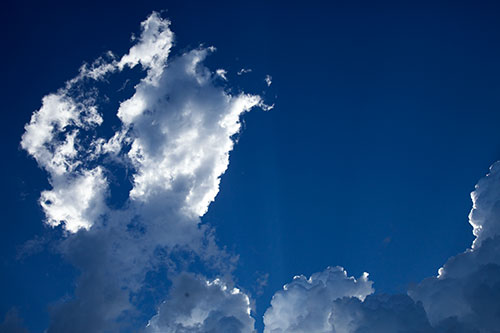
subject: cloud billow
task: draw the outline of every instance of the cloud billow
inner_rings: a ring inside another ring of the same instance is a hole
[[[193,333],[235,333],[252,332],[254,328],[254,320],[250,315],[251,311],[249,297],[236,288],[230,288],[222,281],[218,279],[211,281],[186,273],[184,273],[174,279],[170,294],[167,300],[160,306],[159,311],[149,322],[146,328],[146,333],[178,332]]]
[[[471,195],[473,202],[473,207],[469,216],[469,220],[474,229],[475,240],[468,250],[449,259],[439,271],[437,276],[428,278],[408,290],[408,294],[390,295],[374,294],[372,289],[366,289],[362,298],[356,290],[345,289],[345,286],[322,282],[315,288],[308,287],[304,288],[295,287],[296,279],[275,294],[264,317],[265,333],[298,332],[373,333],[500,333],[500,161],[491,166],[490,173],[479,181]],[[330,272],[330,267],[326,271],[314,274],[307,280],[301,276],[299,285],[312,285],[315,277]],[[341,281],[353,284],[357,280],[345,274]],[[318,288],[325,291],[334,288],[334,293],[317,292]],[[367,284],[372,285],[368,280],[361,280]]]

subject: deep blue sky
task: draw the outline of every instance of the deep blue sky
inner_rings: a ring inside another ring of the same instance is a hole
[[[29,327],[39,330],[47,325],[46,303],[60,298],[72,284],[74,271],[48,250],[20,261],[15,258],[20,244],[43,233],[43,214],[37,205],[39,192],[48,187],[45,175],[18,145],[24,126],[44,96],[75,75],[82,61],[91,61],[109,49],[121,55],[130,45],[130,33],[138,31],[139,23],[153,10],[166,10],[163,15],[171,19],[177,42],[174,53],[202,44],[216,46],[218,50],[206,63],[214,69],[222,67],[232,72],[235,84],[254,93],[264,93],[268,101],[277,103],[271,112],[255,111],[244,116],[245,127],[221,183],[221,191],[203,220],[216,227],[219,242],[241,256],[236,276],[240,286],[255,293],[257,277],[269,272],[268,284],[257,298],[257,314],[265,312],[272,294],[296,274],[311,274],[331,265],[342,265],[354,276],[368,270],[378,292],[402,292],[410,284],[434,274],[447,258],[468,247],[473,237],[466,218],[471,206],[469,194],[477,180],[487,172],[489,165],[500,158],[500,80],[500,33],[499,6],[489,2],[382,1],[283,2],[271,1],[235,2],[171,1],[39,3],[9,1],[2,8],[2,128],[2,222],[0,228],[0,317],[12,306],[18,306]],[[266,90],[262,80],[267,73],[273,76],[273,84]],[[243,77],[234,76],[239,68],[251,68],[253,72]]]

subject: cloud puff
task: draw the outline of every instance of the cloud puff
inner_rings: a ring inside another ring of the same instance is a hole
[[[226,81],[228,80],[227,77],[227,71],[223,69],[217,69],[216,72],[216,74],[224,80]]]
[[[52,183],[54,186],[53,190],[46,190],[41,193],[40,203],[47,217],[47,224],[54,226],[64,223],[66,230],[73,232],[77,232],[80,228],[89,229],[96,220],[105,212],[106,208],[104,203],[107,187],[107,182],[100,167],[90,170],[84,170],[79,174],[75,175],[72,179],[65,178],[59,179],[53,179]]]
[[[160,306],[158,314],[153,317],[147,325],[146,332],[151,333],[173,333],[177,332],[208,333],[235,333],[254,332],[254,320],[251,316],[249,297],[236,288],[230,288],[219,279],[211,281],[189,274],[185,273],[174,279],[170,294],[166,301]]]
[[[348,296],[362,300],[373,292],[372,282],[367,279],[369,274],[365,273],[357,279],[348,276],[346,271],[341,267],[329,267],[325,271],[313,274],[308,278],[302,275],[294,277],[293,281],[286,285],[272,297],[271,306],[264,315],[265,333],[294,332],[330,332],[333,328],[330,320],[332,309],[332,302],[337,299]]]
[[[162,74],[172,46],[174,36],[171,30],[169,29],[170,21],[162,19],[158,13],[154,12],[145,20],[141,24],[142,32],[136,44],[130,48],[128,54],[124,55],[116,65],[121,70],[125,66],[133,67],[140,63],[144,69],[148,69],[148,74],[147,78],[150,82],[154,82],[157,77]]]
[[[347,333],[397,333],[402,332],[437,333],[448,332],[471,333],[499,333],[500,321],[500,178],[500,161],[490,167],[490,173],[479,181],[474,192],[472,192],[473,207],[469,217],[476,238],[470,249],[449,259],[439,271],[438,276],[428,278],[411,288],[406,295],[372,295],[371,282],[361,279],[361,285],[369,285],[369,289],[363,288],[365,299],[354,290],[333,283],[330,288],[335,292],[318,292],[313,288],[307,287],[312,284],[314,274],[308,281],[300,276],[298,285],[295,279],[281,291],[276,292],[264,318],[265,332],[324,332]],[[329,289],[321,285],[320,290]],[[326,274],[327,270],[317,275]]]
[[[78,153],[75,146],[75,138],[81,129],[87,129],[102,123],[102,117],[98,114],[97,109],[94,105],[89,105],[90,100],[78,101],[71,97],[66,89],[61,89],[58,93],[46,95],[43,99],[41,108],[33,114],[30,123],[25,126],[25,132],[22,137],[21,145],[29,154],[35,158],[38,164],[49,172],[52,177],[57,177],[73,171],[79,164],[77,158]],[[61,135],[64,139],[60,139]]]
[[[235,259],[217,246],[210,226],[200,225],[200,219],[219,191],[219,178],[229,166],[229,154],[235,144],[232,137],[240,131],[240,116],[255,106],[266,107],[259,96],[242,93],[233,96],[216,83],[218,75],[202,65],[204,60],[215,48],[198,48],[170,58],[174,36],[169,27],[171,23],[153,12],[141,25],[141,34],[127,53],[120,58],[110,53],[91,64],[82,66],[78,75],[58,91],[43,98],[41,108],[34,112],[22,138],[21,145],[48,174],[51,188],[41,193],[40,203],[45,213],[47,226],[61,225],[67,236],[59,246],[62,254],[81,271],[74,297],[68,297],[51,308],[52,322],[48,332],[90,332],[136,328],[130,326],[133,321],[149,314],[141,314],[137,302],[143,292],[146,273],[163,266],[173,272],[189,265],[184,258],[196,257],[208,272],[215,271],[221,276],[230,272]],[[128,70],[139,65],[144,76],[135,85],[132,93],[120,102],[113,115],[105,114],[100,102],[106,98],[98,89],[114,73],[121,72],[127,77]],[[225,315],[219,318],[216,312],[207,317],[203,327],[241,327],[241,332],[247,332],[253,323],[248,314],[242,315],[227,308]],[[220,296],[220,307],[249,301],[243,293],[227,290],[221,279],[206,284],[208,294]],[[131,176],[124,178],[123,188],[130,189],[124,204],[117,208],[107,204],[114,201],[112,187],[121,185],[114,183],[116,169],[127,170]],[[118,119],[119,126],[106,125],[106,119]],[[113,133],[101,128],[105,125],[117,128]],[[162,312],[157,319],[165,317]]]

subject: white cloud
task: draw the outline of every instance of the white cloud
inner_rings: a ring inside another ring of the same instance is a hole
[[[362,300],[373,292],[372,282],[367,279],[369,274],[365,273],[357,279],[348,276],[346,271],[341,267],[328,267],[325,271],[311,275],[308,279],[303,275],[294,277],[293,281],[286,285],[272,297],[271,306],[264,315],[265,333],[281,333],[288,332],[292,333],[309,332],[332,332],[333,327],[330,321],[333,309],[333,301],[345,297],[353,297]]]
[[[252,69],[247,69],[244,68],[240,69],[237,73],[237,75],[241,75],[252,72]]]
[[[227,81],[227,71],[223,69],[217,69],[216,72],[216,74],[224,80]]]
[[[234,144],[231,136],[237,133],[240,128],[239,117],[244,113],[260,103],[260,97],[243,94],[232,96],[213,84],[213,75],[201,65],[210,50],[198,49],[187,53],[173,60],[155,85],[144,79],[137,87],[135,95],[122,103],[118,111],[118,116],[126,126],[132,128],[132,143],[128,155],[137,171],[134,176],[134,186],[130,193],[131,199],[143,201],[164,191],[177,194],[170,199],[180,202],[182,212],[194,217],[203,215],[218,191],[219,177],[227,168],[229,162],[228,155]]]
[[[78,102],[68,95],[67,89],[61,89],[58,93],[45,96],[42,101],[42,106],[39,111],[34,112],[29,124],[25,125],[25,132],[22,137],[21,146],[31,155],[36,159],[39,165],[47,170],[51,176],[56,177],[72,171],[78,162],[76,159],[77,155],[75,148],[75,138],[79,131],[78,129],[70,131],[66,129],[71,126],[81,129],[85,129],[102,124],[102,119],[94,106],[88,104],[89,100]],[[64,133],[65,139],[60,141],[57,135]]]
[[[164,67],[169,55],[173,42],[174,35],[169,28],[170,21],[162,19],[157,12],[153,12],[146,20],[141,23],[142,32],[137,43],[129,50],[128,54],[124,55],[117,64],[120,71],[125,66],[133,67],[140,63],[144,68],[148,70],[148,78],[151,83],[155,83],[156,78],[162,74]]]
[[[47,223],[51,226],[56,226],[63,223],[66,230],[73,233],[82,228],[89,229],[106,210],[105,201],[105,196],[107,188],[107,182],[100,167],[90,170],[86,170],[81,174],[69,179],[58,179],[53,182],[53,189],[44,191],[41,193],[40,203],[47,217]]]
[[[128,326],[141,310],[135,307],[132,295],[141,294],[146,273],[161,266],[167,266],[170,273],[182,270],[184,257],[198,258],[207,269],[217,271],[221,277],[230,273],[235,259],[217,246],[210,226],[200,225],[200,219],[219,191],[220,176],[226,171],[234,144],[232,137],[240,131],[240,115],[256,106],[266,108],[259,96],[242,93],[233,96],[214,82],[218,74],[205,67],[202,62],[214,48],[200,48],[169,58],[174,36],[167,21],[154,12],[141,24],[142,32],[128,52],[120,59],[110,53],[90,65],[82,66],[78,75],[57,92],[43,98],[42,107],[34,113],[20,144],[48,172],[51,188],[41,193],[40,203],[46,215],[46,223],[51,226],[62,225],[67,234],[60,247],[62,254],[81,271],[74,297],[51,308],[52,321],[48,332],[89,332],[138,329]],[[235,289],[228,289],[221,279],[206,284],[206,292],[220,300],[200,325],[216,329],[240,327],[242,332],[248,332],[253,323],[248,312],[248,297]],[[94,84],[107,76],[140,64],[146,76],[136,84],[134,93],[114,110],[122,125],[115,132],[104,134],[100,127],[107,118],[100,109],[100,92]],[[113,202],[112,188],[117,180],[114,171],[117,167],[129,171],[131,176],[125,179],[125,188],[131,188],[125,203],[119,208],[108,207],[107,202]],[[205,308],[209,309],[209,300],[201,293],[199,297],[206,300]],[[196,277],[191,283],[202,283]],[[165,316],[160,312],[158,320]]]
[[[151,333],[175,333],[180,332],[191,333],[235,333],[254,332],[254,320],[250,315],[251,311],[249,298],[238,289],[229,287],[220,280],[209,281],[202,277],[184,273],[175,279],[169,296],[165,302],[160,306],[158,314],[153,317],[147,325],[146,332]]]

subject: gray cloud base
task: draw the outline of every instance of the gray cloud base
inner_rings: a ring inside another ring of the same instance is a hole
[[[160,306],[158,314],[151,319],[146,329],[147,333],[177,332],[190,333],[241,333],[254,331],[254,320],[251,316],[249,297],[236,288],[229,288],[220,280],[208,281],[202,277],[198,277],[188,273],[184,273],[174,279],[170,294],[166,301]]]

